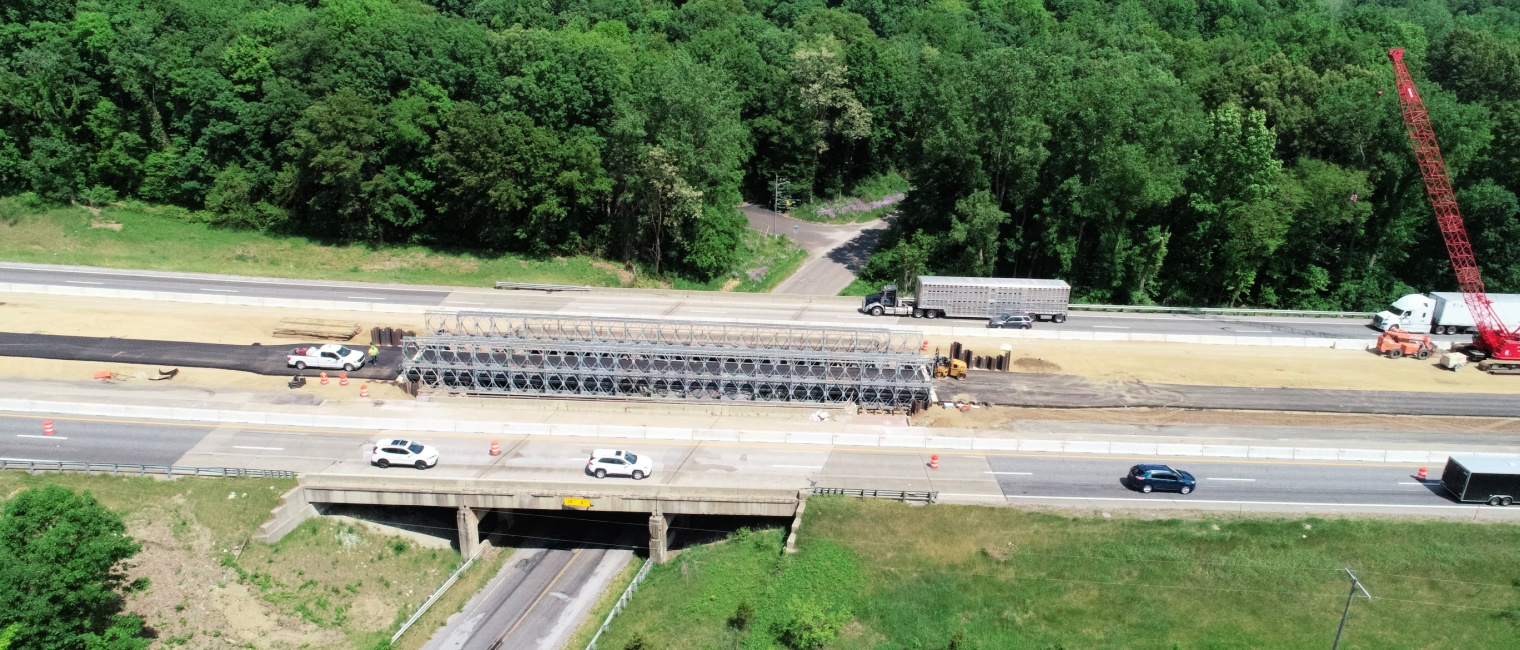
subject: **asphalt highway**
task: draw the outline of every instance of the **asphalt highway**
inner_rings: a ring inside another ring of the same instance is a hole
[[[930,321],[891,317],[872,317],[858,312],[859,298],[611,289],[554,292],[510,291],[481,288],[416,286],[154,272],[6,263],[0,265],[0,283],[60,286],[232,296],[377,303],[458,309],[514,309],[574,316],[659,317],[698,320],[729,319],[867,326],[902,324],[984,326],[982,321],[971,319]],[[1363,319],[1219,316],[1182,314],[1105,313],[1073,311],[1065,324],[1037,323],[1037,329],[1084,332],[1368,339],[1377,335]],[[1462,336],[1437,338],[1461,341]]]
[[[798,488],[811,486],[940,492],[942,501],[989,504],[1096,505],[1243,510],[1282,510],[1340,513],[1379,513],[1401,508],[1432,514],[1474,513],[1473,507],[1456,504],[1438,490],[1413,479],[1417,467],[1353,462],[1137,458],[1084,454],[1050,454],[846,448],[749,443],[631,441],[619,439],[527,437],[498,438],[503,454],[489,455],[490,437],[467,434],[374,435],[357,432],[227,426],[212,428],[171,423],[54,417],[55,436],[42,437],[42,417],[0,416],[0,458],[160,464],[207,467],[243,467],[347,475],[416,477],[420,470],[396,467],[381,469],[368,464],[368,452],[376,438],[406,437],[440,448],[441,465],[421,472],[427,478],[466,480],[480,478],[583,483],[603,487],[630,479],[596,479],[584,473],[585,459],[596,448],[625,448],[654,460],[653,483],[688,486]],[[1182,496],[1130,492],[1118,481],[1135,462],[1166,462],[1199,476],[1201,485],[1194,494]],[[1520,508],[1478,508],[1486,517],[1520,517]],[[941,456],[938,470],[928,467],[932,454]]]

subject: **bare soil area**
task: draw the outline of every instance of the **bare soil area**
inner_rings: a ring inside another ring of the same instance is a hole
[[[305,312],[301,310],[140,300],[117,300],[32,294],[0,294],[0,332],[9,332],[246,345],[256,343],[279,345],[311,341],[306,339],[281,337],[273,334],[285,319],[308,317],[355,323],[361,331],[351,342],[367,346],[371,327],[390,327],[412,330],[422,329],[422,316],[418,314],[395,314],[337,311]]]
[[[1494,376],[1468,368],[1458,373],[1436,367],[1436,359],[1420,361],[1409,358],[1393,360],[1362,350],[1253,346],[1203,345],[1151,342],[1103,342],[980,338],[960,341],[978,355],[1001,354],[1003,344],[1012,352],[1014,372],[1062,373],[1107,382],[1135,381],[1143,383],[1427,392],[1520,393],[1520,376]],[[950,350],[950,338],[930,337],[930,349]]]

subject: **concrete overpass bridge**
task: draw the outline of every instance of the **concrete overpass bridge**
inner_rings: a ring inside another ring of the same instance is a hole
[[[455,508],[460,554],[471,558],[480,548],[480,522],[490,516],[510,518],[518,510],[649,513],[649,555],[658,563],[668,558],[670,530],[677,518],[689,515],[715,515],[792,518],[791,533],[795,533],[809,488],[753,488],[670,485],[632,481],[591,485],[585,483],[477,478],[385,477],[369,475],[324,473],[304,475],[253,539],[274,543],[307,519],[318,514],[318,507],[324,504],[443,508]],[[788,547],[794,542],[795,534],[788,536]]]

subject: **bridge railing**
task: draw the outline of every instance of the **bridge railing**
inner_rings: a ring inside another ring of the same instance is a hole
[[[1136,305],[1070,304],[1069,309],[1073,311],[1097,311],[1151,313],[1168,313],[1214,315],[1282,316],[1287,317],[1363,318],[1371,318],[1376,314],[1372,312],[1318,311],[1314,310],[1287,310],[1244,308],[1215,308],[1175,307]]]
[[[614,617],[624,609],[653,565],[652,559],[646,559],[644,564],[619,599],[587,646],[585,650],[596,650],[598,639],[609,627]]]
[[[0,459],[0,470],[25,470],[31,472],[80,472],[92,474],[130,475],[146,476],[151,475],[229,478],[296,478],[297,474],[293,471],[216,467],[195,467],[164,465],[147,465],[48,460]]]
[[[896,500],[906,502],[913,502],[936,503],[938,491],[911,491],[864,489],[831,488],[827,487],[814,487],[810,489],[814,495],[836,495],[853,496],[861,498],[878,498]]]

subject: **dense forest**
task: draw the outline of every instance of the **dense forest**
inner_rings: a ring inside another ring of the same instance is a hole
[[[1327,309],[1375,307],[1406,291],[1455,285],[1400,119],[1386,49],[1403,46],[1430,110],[1490,287],[1520,291],[1520,0],[934,0],[7,0],[0,10],[0,194],[33,193],[42,201],[96,204],[131,198],[192,208],[188,215],[228,227],[295,233],[343,242],[432,244],[545,255],[586,252],[664,272],[706,277],[728,271],[745,222],[734,208],[744,200],[767,202],[774,178],[786,178],[801,199],[847,196],[857,183],[898,172],[913,185],[864,276],[877,283],[919,272],[1065,278],[1084,300]]]

